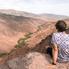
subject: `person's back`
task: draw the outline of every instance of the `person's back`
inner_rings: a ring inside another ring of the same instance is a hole
[[[55,33],[53,33],[52,38],[52,44],[53,44],[52,48],[53,62],[55,65],[57,61],[57,59],[61,62],[65,61],[69,61],[69,34],[68,34],[65,32],[66,30],[67,25],[66,24],[63,20],[59,20],[56,24],[55,26],[57,30],[57,32]]]
[[[69,61],[69,34],[67,34],[63,32],[56,32],[58,33],[53,33],[53,34],[52,38],[53,36],[52,41],[57,44],[57,46],[59,49],[58,60],[61,62],[65,61]]]

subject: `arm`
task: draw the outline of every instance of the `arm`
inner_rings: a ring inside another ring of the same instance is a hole
[[[54,43],[52,47],[52,52],[53,60],[53,64],[56,64],[58,56],[58,48],[56,44]]]

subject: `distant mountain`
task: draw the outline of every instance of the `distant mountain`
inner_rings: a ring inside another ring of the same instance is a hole
[[[11,9],[3,10],[5,9],[0,9],[0,13],[3,13],[11,15],[20,16],[30,17],[34,17],[38,15],[35,14],[22,11],[19,11]]]
[[[20,16],[31,17],[41,19],[48,21],[49,20],[53,20],[51,19],[56,20],[65,19],[69,18],[68,16],[61,15],[51,14],[46,13],[44,14],[37,14],[39,15],[35,14],[22,11],[18,11],[11,9],[6,10],[2,9],[1,8],[0,13],[10,14],[11,15]]]
[[[40,14],[40,17],[45,20],[46,19],[51,21],[58,20],[63,20],[69,18],[68,16],[61,15],[51,14]]]

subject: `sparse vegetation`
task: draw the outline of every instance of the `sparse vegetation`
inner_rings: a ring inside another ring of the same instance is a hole
[[[30,38],[33,33],[29,32],[29,33],[25,35],[26,38]]]
[[[26,45],[26,40],[30,38],[33,33],[30,33],[26,34],[24,38],[20,38],[18,41],[16,46],[14,47],[18,48],[22,48],[21,47]]]
[[[8,53],[0,53],[0,57],[2,57],[6,55],[8,55]]]
[[[42,28],[43,24],[41,25],[39,25],[37,31],[40,31]]]
[[[17,43],[19,43],[14,47],[18,48],[22,48],[21,47],[26,44],[26,38],[20,38]]]

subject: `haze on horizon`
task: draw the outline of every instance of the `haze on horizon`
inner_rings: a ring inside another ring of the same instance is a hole
[[[0,9],[15,9],[16,10],[29,12],[38,14],[43,13],[47,13],[61,15],[65,15],[69,16],[69,0],[0,0]]]

